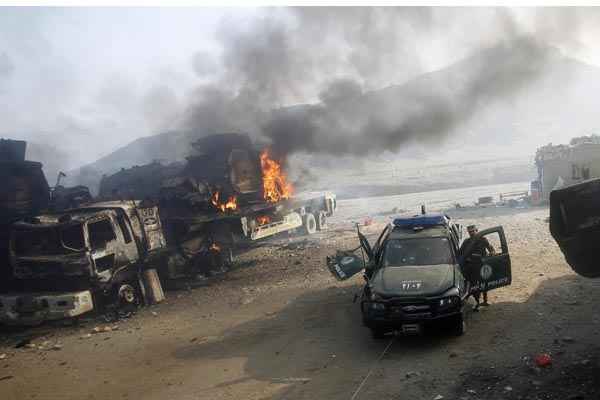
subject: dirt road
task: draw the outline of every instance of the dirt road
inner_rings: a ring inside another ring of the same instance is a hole
[[[142,310],[130,319],[108,324],[94,319],[75,327],[43,327],[22,331],[2,331],[0,346],[0,399],[353,399],[453,399],[600,399],[600,385],[592,379],[599,376],[600,282],[577,277],[571,272],[547,231],[547,210],[488,209],[453,213],[464,223],[476,222],[482,227],[502,224],[506,229],[513,265],[513,285],[490,293],[492,306],[472,316],[466,335],[456,338],[436,331],[422,337],[392,338],[375,342],[366,328],[361,327],[359,308],[351,300],[362,284],[360,276],[343,283],[336,282],[325,269],[324,258],[338,248],[351,248],[357,243],[349,221],[335,220],[327,233],[290,242],[284,240],[255,249],[240,257],[240,267],[210,286],[169,292],[167,303]],[[538,353],[549,353],[554,363],[548,368],[536,368],[532,360]],[[381,216],[366,231],[375,235],[383,226],[386,217]],[[31,347],[14,348],[24,338],[31,339]],[[88,335],[96,327],[119,329]]]

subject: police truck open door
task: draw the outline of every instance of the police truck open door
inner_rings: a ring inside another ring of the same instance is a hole
[[[342,281],[350,278],[365,269],[367,264],[373,259],[373,249],[364,235],[359,231],[357,226],[357,230],[360,246],[352,250],[344,251],[337,251],[335,256],[327,256],[327,266],[330,271],[338,280]]]
[[[495,244],[496,253],[485,255],[481,258],[481,264],[477,277],[479,282],[471,282],[472,288],[487,291],[510,285],[512,281],[511,266],[511,262],[506,239],[503,227],[499,226],[480,231],[475,235],[471,244],[465,248],[463,256],[470,253],[477,240],[481,238],[486,238],[490,243]]]

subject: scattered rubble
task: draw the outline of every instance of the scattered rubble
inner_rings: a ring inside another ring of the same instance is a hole
[[[25,347],[29,345],[30,345],[31,339],[29,338],[24,338],[26,339],[22,339],[17,342],[14,347],[16,348],[20,348]]]

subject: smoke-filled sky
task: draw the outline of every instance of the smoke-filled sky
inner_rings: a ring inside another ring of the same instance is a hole
[[[202,134],[241,129],[274,142],[280,150],[347,154],[393,152],[414,141],[437,141],[474,114],[482,104],[525,89],[545,64],[539,49],[551,44],[567,55],[600,66],[600,44],[595,40],[600,26],[600,11],[585,9],[399,8],[234,8],[220,9],[198,8],[2,8],[0,19],[0,137],[20,138],[55,146],[68,156],[67,169],[90,162],[135,139],[171,129],[184,129]],[[370,91],[405,82],[482,51],[484,61],[463,74],[456,73],[457,87],[447,91],[417,89],[410,103],[392,104],[367,96]],[[270,110],[307,103],[314,105],[274,112]],[[514,48],[519,55],[507,65],[503,64]]]

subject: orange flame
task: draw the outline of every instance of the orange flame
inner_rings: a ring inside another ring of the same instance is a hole
[[[266,215],[256,216],[256,220],[259,225],[263,225],[267,224],[271,222],[271,218],[268,216]]]
[[[222,203],[219,201],[220,193],[221,192],[215,191],[211,197],[211,202],[216,208],[222,212],[224,212],[228,210],[232,211],[237,209],[237,198],[234,196],[230,196],[226,202]]]
[[[274,203],[284,199],[290,198],[293,193],[293,187],[291,183],[287,182],[286,174],[282,171],[281,164],[270,157],[268,148],[261,152],[260,157],[263,180],[263,196],[266,201]]]

